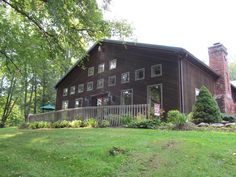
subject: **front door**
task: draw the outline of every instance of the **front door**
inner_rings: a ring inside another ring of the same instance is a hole
[[[163,104],[162,106],[162,84],[154,84],[156,85],[151,85],[147,87],[147,102],[150,106],[151,110],[150,109],[151,113],[152,113],[156,115],[158,114],[158,109],[162,108]]]

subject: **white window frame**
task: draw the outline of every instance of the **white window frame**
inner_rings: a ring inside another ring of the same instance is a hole
[[[116,69],[117,65],[117,59],[112,59],[114,60],[110,60],[109,63],[109,70],[111,70]],[[111,68],[111,63],[114,62],[115,62],[115,67],[113,68]]]
[[[67,100],[62,100],[62,110],[68,109],[69,103],[69,101]],[[67,106],[66,107],[64,106],[67,101]]]
[[[143,68],[135,70],[135,81],[141,80],[145,79],[145,68]],[[141,78],[137,78],[137,73],[140,71],[144,72],[143,73],[143,77]]]
[[[95,75],[94,74],[94,67],[89,67],[88,70],[88,77]]]
[[[124,72],[126,73],[122,73],[121,75],[121,84],[129,83],[130,81],[130,72]],[[122,80],[123,77],[122,76],[123,75],[125,74],[128,74],[129,80],[127,81]]]
[[[70,89],[70,95],[74,95],[75,93],[75,86],[71,86]],[[73,87],[73,91],[72,93],[72,89]]]
[[[133,94],[133,89],[124,89],[126,90],[121,90],[120,100],[120,104],[123,105],[125,105],[123,99],[122,98],[122,94],[124,91],[128,91],[131,90],[132,91],[131,104],[132,106],[133,104],[133,98],[134,92]]]
[[[63,91],[63,96],[67,96],[68,94],[68,88],[64,88]]]
[[[87,82],[87,91],[92,91],[93,89],[93,81],[89,81],[91,82]],[[90,90],[89,87],[88,88],[89,84],[92,84],[92,88]]]
[[[197,99],[198,94],[199,96],[200,90],[201,89],[196,88],[195,89],[195,93],[194,91],[195,97],[195,102]]]
[[[75,108],[82,107],[83,107],[83,98],[76,98],[75,101]],[[76,101],[80,102],[81,100],[82,104],[81,106],[77,105],[79,106],[76,105]]]
[[[105,63],[102,63],[98,65],[98,73],[101,73],[105,71]]]
[[[112,75],[114,76],[109,76],[108,79],[108,86],[115,86],[116,84],[116,75]],[[113,78],[115,78],[115,83],[113,84],[109,81]]]
[[[79,84],[78,87],[78,93],[83,93],[84,91],[84,84]],[[82,90],[80,88],[81,86]]]
[[[154,78],[152,77],[157,77],[162,76],[162,64],[155,64],[157,65],[152,65],[151,68],[151,77]],[[160,74],[155,74],[154,71],[154,67],[160,67]]]
[[[102,78],[103,79],[98,79],[97,82],[97,89],[105,88],[104,87],[104,79]],[[99,86],[99,82],[101,81],[102,82],[102,86]]]

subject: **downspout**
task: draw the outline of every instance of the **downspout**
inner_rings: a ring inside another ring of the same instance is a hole
[[[183,68],[182,59],[181,55],[178,55],[179,72],[179,86],[180,102],[180,111],[184,113],[185,112],[184,97],[184,92],[183,77]]]

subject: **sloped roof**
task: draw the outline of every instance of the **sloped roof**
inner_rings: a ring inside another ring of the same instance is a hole
[[[219,75],[207,65],[196,57],[186,50],[180,47],[166,46],[162,45],[148,44],[143,43],[131,42],[116,40],[103,39],[103,40],[97,42],[88,50],[86,54],[89,54],[96,46],[104,43],[111,44],[123,45],[130,46],[146,48],[162,50],[166,52],[168,52],[176,54],[185,54],[186,56],[190,56],[189,59],[191,62],[196,64],[204,69],[209,73],[215,77],[219,77]],[[65,75],[63,75],[61,79],[56,83],[55,88],[57,88],[61,81],[64,80],[67,75],[78,65],[81,60],[79,59],[68,71]]]

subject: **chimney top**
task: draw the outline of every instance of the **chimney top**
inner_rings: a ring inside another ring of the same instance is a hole
[[[215,43],[214,42],[213,46],[209,47],[208,49],[208,53],[211,54],[217,52],[224,52],[226,56],[228,53],[227,52],[227,48],[222,44],[219,42]]]

